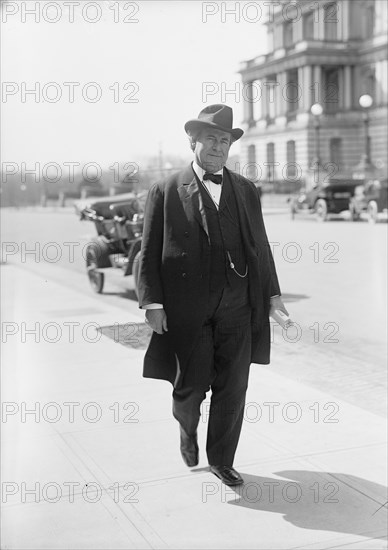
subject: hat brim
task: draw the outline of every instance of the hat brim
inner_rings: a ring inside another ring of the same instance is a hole
[[[195,133],[199,130],[203,129],[205,127],[209,127],[223,131],[231,134],[235,142],[236,141],[241,138],[244,133],[242,129],[238,128],[230,129],[231,128],[226,128],[217,124],[209,122],[205,122],[200,120],[194,119],[195,120],[190,120],[185,124],[184,128],[187,134],[191,134]]]

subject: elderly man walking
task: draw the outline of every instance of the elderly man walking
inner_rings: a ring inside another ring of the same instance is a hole
[[[187,168],[150,188],[146,206],[138,285],[140,307],[146,310],[146,320],[153,332],[144,360],[144,377],[169,380],[173,385],[173,414],[180,424],[180,446],[183,459],[189,468],[198,465],[197,427],[199,422],[201,403],[211,389],[206,451],[211,471],[227,485],[238,485],[244,481],[232,466],[241,431],[249,373],[251,363],[269,364],[270,351],[270,330],[269,317],[271,308],[287,312],[280,297],[280,289],[263,221],[260,201],[256,188],[249,180],[225,168],[231,144],[243,135],[243,130],[233,127],[233,113],[231,108],[222,104],[207,106],[198,117],[184,124],[194,155],[194,161]]]

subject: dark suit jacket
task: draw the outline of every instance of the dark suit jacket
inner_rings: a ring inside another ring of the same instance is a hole
[[[155,185],[150,189],[146,205],[138,284],[140,307],[152,303],[162,303],[167,315],[168,332],[162,335],[153,333],[144,361],[144,376],[168,380],[177,387],[206,315],[209,293],[209,268],[211,251],[206,217],[198,182],[191,164],[188,168]],[[224,168],[232,183],[237,203],[241,230],[248,266],[250,297],[252,309],[252,362],[268,364],[270,353],[270,330],[269,319],[270,297],[280,292],[277,276],[263,221],[260,201],[255,187],[249,180]]]

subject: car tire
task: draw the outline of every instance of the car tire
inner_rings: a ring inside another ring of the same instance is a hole
[[[86,248],[86,265],[87,273],[91,287],[97,293],[102,293],[105,279],[104,273],[100,272],[99,268],[111,267],[109,256],[110,251],[109,246],[103,239],[96,237],[98,238],[93,238]]]
[[[98,268],[103,268],[112,267],[112,264],[110,260],[109,256],[112,252],[110,247],[108,243],[101,237],[94,237],[88,244],[86,250],[86,256],[88,251],[92,249],[95,251],[95,256]]]
[[[97,259],[98,261],[96,250],[93,248],[89,248],[86,253],[86,260],[87,272],[90,284],[93,290],[97,293],[102,293],[104,285],[104,280],[105,278],[103,273],[98,270]]]
[[[368,204],[367,209],[368,219],[369,223],[376,223],[378,220],[378,207],[376,201],[370,201]]]
[[[327,204],[325,200],[323,199],[318,199],[315,204],[315,208],[314,208],[317,221],[322,222],[326,221],[327,219]]]

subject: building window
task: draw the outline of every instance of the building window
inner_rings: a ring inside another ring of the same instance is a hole
[[[325,40],[337,40],[338,38],[337,30],[338,22],[338,6],[335,2],[324,5],[324,34]]]
[[[343,163],[342,154],[342,139],[340,138],[331,138],[330,141],[330,162],[335,165],[336,169],[336,173],[340,171],[342,168],[342,161]]]
[[[287,72],[287,85],[283,93],[283,97],[285,98],[287,105],[287,112],[293,112],[297,110],[299,106],[299,101],[301,93],[299,89],[298,74],[298,70],[294,69]]]
[[[323,73],[324,86],[323,97],[324,108],[327,113],[332,113],[338,111],[339,107],[339,72],[337,68],[332,68],[328,69],[325,69]]]
[[[267,178],[268,182],[269,182],[273,183],[275,178],[275,144],[271,142],[272,143],[267,143]]]
[[[293,44],[293,21],[289,21],[283,24],[283,43],[285,48],[290,48]]]
[[[296,175],[297,171],[296,162],[296,153],[295,142],[294,140],[290,140],[288,141],[287,142],[287,165],[285,173],[286,175],[286,179],[294,179]]]
[[[313,40],[314,38],[314,13],[312,12],[307,14],[303,17],[303,39],[306,40]]]

